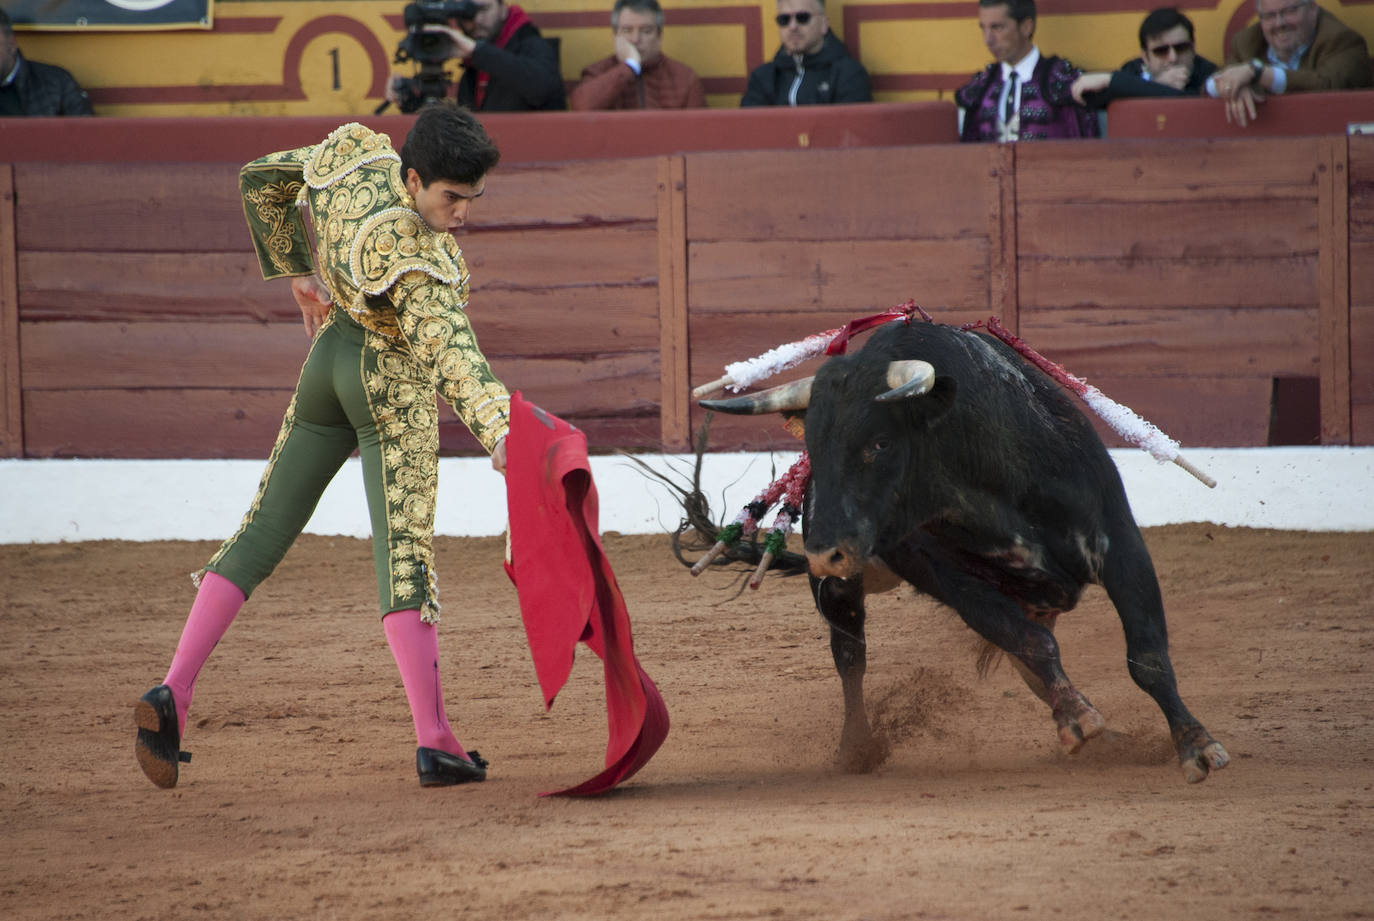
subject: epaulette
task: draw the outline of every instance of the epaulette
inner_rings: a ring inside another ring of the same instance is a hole
[[[466,273],[460,260],[455,258],[456,248],[448,246],[425,223],[418,213],[408,208],[396,207],[383,210],[365,219],[354,240],[349,257],[349,266],[355,286],[366,295],[379,295],[388,290],[407,272],[419,271],[447,285],[459,285],[466,282]]]
[[[326,188],[362,166],[382,160],[393,160],[399,162],[400,158],[392,147],[389,136],[371,130],[356,122],[343,125],[336,129],[322,142],[316,146],[304,169],[304,177],[307,184],[314,189]]]

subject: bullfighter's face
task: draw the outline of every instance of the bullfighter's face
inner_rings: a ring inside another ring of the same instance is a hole
[[[406,187],[415,203],[415,209],[433,232],[455,234],[462,229],[467,220],[471,203],[484,193],[484,179],[472,184],[436,179],[427,185],[422,183],[416,170],[410,168],[407,173]]]

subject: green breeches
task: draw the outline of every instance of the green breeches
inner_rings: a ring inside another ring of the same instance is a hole
[[[434,384],[401,344],[366,330],[336,308],[314,340],[255,497],[238,531],[221,546],[205,568],[233,582],[247,596],[273,571],[307,523],[326,487],[356,447],[360,456],[370,516],[374,560],[382,615],[398,610],[419,609],[424,620],[437,623],[439,610],[433,564],[434,500],[437,488],[438,418]]]

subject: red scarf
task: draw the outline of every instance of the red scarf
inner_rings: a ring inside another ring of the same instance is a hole
[[[628,613],[599,539],[597,491],[590,474],[584,433],[523,399],[518,391],[512,397],[506,473],[511,558],[505,567],[516,588],[535,671],[548,709],[572,670],[576,643],[584,641],[603,662],[609,734],[604,771],[581,784],[548,795],[589,795],[603,792],[635,774],[655,754],[668,733],[668,715],[662,697],[635,657]]]
[[[518,29],[526,23],[531,21],[522,8],[517,5],[509,5],[508,14],[499,35],[492,42],[497,48],[504,48],[506,44]],[[483,104],[487,87],[491,77],[488,73],[478,70],[477,75],[475,94],[475,107],[480,110]]]

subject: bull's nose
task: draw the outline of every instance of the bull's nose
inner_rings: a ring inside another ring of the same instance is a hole
[[[814,550],[808,548],[807,555],[810,573],[818,578],[833,577],[848,579],[860,574],[865,564],[864,556],[839,546],[831,547]]]

